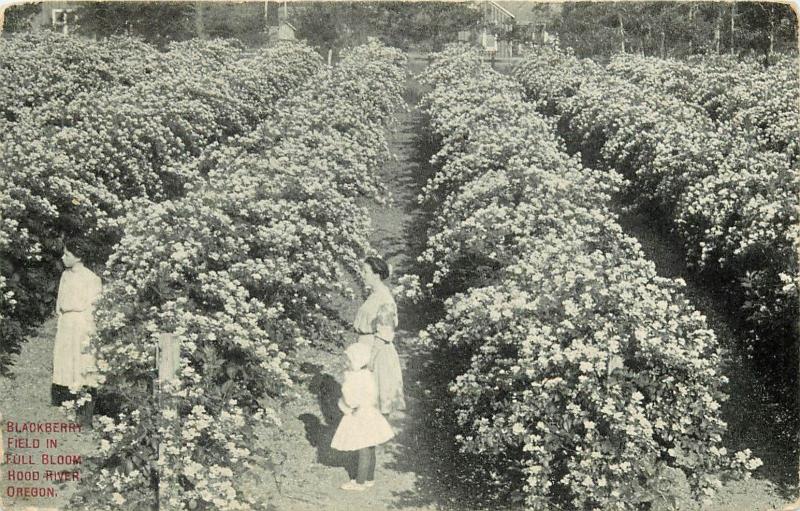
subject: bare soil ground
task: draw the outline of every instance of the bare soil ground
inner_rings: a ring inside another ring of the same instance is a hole
[[[361,493],[343,491],[338,487],[350,478],[345,467],[353,461],[346,454],[331,450],[329,444],[339,419],[336,404],[340,391],[342,365],[340,351],[315,348],[302,353],[307,380],[299,390],[299,397],[284,408],[282,418],[284,423],[278,444],[272,446],[276,452],[278,480],[273,486],[276,491],[273,505],[277,511],[297,510],[404,509],[417,511],[443,509],[448,499],[448,492],[433,490],[420,494],[421,487],[429,488],[432,459],[440,460],[443,450],[437,450],[423,417],[426,407],[434,398],[419,380],[425,357],[412,342],[425,323],[418,313],[400,306],[400,326],[397,333],[396,343],[404,371],[407,410],[390,419],[397,435],[392,441],[378,448],[375,486]],[[418,154],[416,131],[420,120],[419,114],[412,110],[400,116],[395,129],[389,136],[390,149],[398,158],[383,169],[386,184],[391,192],[391,204],[387,206],[370,205],[373,230],[370,241],[393,267],[395,274],[400,274],[412,264],[416,254],[409,237],[418,238],[426,226],[416,210],[415,198],[425,177],[426,156]],[[344,318],[354,317],[357,303],[343,305],[341,313]]]
[[[25,343],[9,378],[0,378],[0,412],[3,416],[2,433],[6,455],[20,456],[17,464],[0,464],[0,510],[24,509],[29,507],[62,509],[77,485],[77,480],[58,480],[81,472],[84,459],[95,450],[98,441],[92,432],[68,433],[7,433],[8,420],[16,423],[35,422],[71,422],[70,418],[59,407],[51,406],[52,354],[55,333],[55,319],[51,319],[40,327],[36,335]],[[8,493],[16,488],[52,488],[56,495],[51,497],[9,497]],[[24,478],[23,472],[38,474],[39,480],[10,481],[11,470]],[[43,454],[59,460],[58,455],[65,463],[54,465],[42,461]],[[52,474],[53,479],[47,481],[48,471],[66,474],[61,476]],[[47,447],[46,438],[54,440],[57,447]],[[34,441],[39,441],[39,447],[31,447]],[[30,443],[16,443],[13,438]],[[28,455],[32,464],[19,464],[28,461]],[[10,437],[15,445],[9,446]],[[79,461],[74,456],[81,456]]]

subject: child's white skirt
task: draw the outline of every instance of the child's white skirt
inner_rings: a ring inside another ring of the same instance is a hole
[[[351,414],[344,415],[331,442],[331,448],[341,451],[353,451],[381,444],[391,439],[394,435],[391,426],[383,415],[375,407],[365,407]]]

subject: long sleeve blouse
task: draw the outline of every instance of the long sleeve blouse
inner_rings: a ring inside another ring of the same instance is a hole
[[[94,303],[101,293],[102,289],[101,279],[90,270],[82,265],[80,265],[62,273],[57,299],[57,312],[61,314],[71,312],[84,312],[91,311]]]

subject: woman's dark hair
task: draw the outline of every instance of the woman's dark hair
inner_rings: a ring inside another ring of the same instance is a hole
[[[77,235],[64,235],[60,244],[61,246],[60,253],[65,249],[67,250],[80,260],[84,261],[91,258],[91,244],[81,237]]]
[[[388,264],[384,261],[378,257],[371,256],[366,258],[364,262],[371,268],[371,270],[383,280],[387,279],[390,274]]]

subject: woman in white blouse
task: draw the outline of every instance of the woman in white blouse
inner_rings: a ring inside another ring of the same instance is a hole
[[[91,351],[89,340],[95,329],[94,316],[94,303],[101,294],[102,286],[100,278],[85,266],[79,257],[71,252],[72,245],[65,245],[62,260],[65,268],[60,281],[56,306],[56,311],[58,320],[53,355],[53,382],[55,389],[53,401],[57,406],[67,397],[72,397],[72,391],[82,387],[97,387],[96,361]],[[94,402],[89,402],[80,412],[82,422],[90,426]]]
[[[383,281],[389,278],[391,272],[386,262],[377,257],[367,257],[362,265],[361,274],[365,284],[372,292],[358,310],[353,326],[357,334],[358,342],[367,345],[371,350],[371,358],[369,367],[374,373],[378,388],[379,408],[382,413],[387,416],[396,411],[405,409],[402,371],[399,356],[394,345],[395,331],[398,324],[397,306],[388,287]]]

